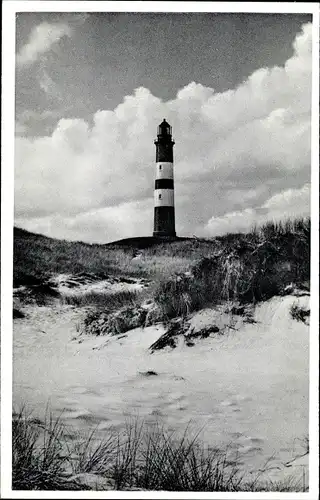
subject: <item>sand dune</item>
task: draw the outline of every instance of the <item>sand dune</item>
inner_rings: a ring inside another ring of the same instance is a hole
[[[121,428],[129,416],[138,416],[150,422],[160,420],[171,429],[184,429],[188,424],[195,430],[202,429],[200,436],[209,445],[226,446],[241,454],[243,467],[248,470],[256,470],[264,465],[270,456],[274,455],[273,467],[268,474],[274,479],[293,472],[291,467],[281,466],[304,452],[300,440],[308,434],[308,359],[309,329],[307,325],[290,318],[290,307],[295,303],[308,307],[309,296],[287,296],[274,298],[257,306],[253,314],[254,322],[247,323],[243,318],[233,316],[219,309],[207,309],[195,314],[190,322],[194,328],[218,322],[223,333],[197,341],[193,347],[188,347],[182,338],[176,349],[167,348],[150,354],[149,347],[165,331],[162,325],[136,329],[117,337],[91,337],[79,334],[79,326],[85,311],[64,305],[42,306],[29,305],[24,308],[26,318],[14,320],[14,402],[18,405],[26,401],[38,411],[48,403],[55,414],[62,412],[64,421],[82,431],[97,425],[102,433],[112,427]],[[306,458],[299,467],[306,469]]]

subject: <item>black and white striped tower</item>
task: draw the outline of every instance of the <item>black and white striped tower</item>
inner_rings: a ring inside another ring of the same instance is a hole
[[[174,142],[172,139],[172,128],[165,120],[158,126],[157,139],[154,141],[156,146],[156,175],[154,197],[154,228],[153,237],[176,237],[175,226],[174,195],[173,157],[173,148]]]

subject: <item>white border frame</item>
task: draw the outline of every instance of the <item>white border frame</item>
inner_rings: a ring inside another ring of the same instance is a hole
[[[106,2],[94,1],[24,1],[4,0],[3,4],[2,38],[2,66],[3,70],[2,85],[2,181],[1,185],[2,205],[1,227],[2,233],[1,258],[2,269],[1,278],[1,328],[2,336],[1,369],[1,493],[3,498],[96,498],[128,498],[145,499],[151,497],[155,499],[175,498],[184,500],[197,498],[206,499],[255,499],[282,500],[307,499],[314,500],[318,499],[319,477],[318,473],[319,461],[318,455],[319,447],[318,412],[319,404],[318,390],[319,386],[319,343],[317,334],[319,322],[319,181],[319,3],[269,2],[205,2],[113,1]],[[33,12],[178,12],[257,13],[306,13],[313,14],[313,64],[312,87],[312,161],[311,194],[312,241],[311,264],[312,273],[311,282],[310,366],[309,430],[310,434],[310,479],[309,492],[305,493],[176,493],[140,491],[136,492],[115,491],[93,492],[75,492],[15,491],[11,490],[11,434],[12,398],[12,283],[13,263],[14,149],[14,99],[15,77],[15,13],[20,12]]]

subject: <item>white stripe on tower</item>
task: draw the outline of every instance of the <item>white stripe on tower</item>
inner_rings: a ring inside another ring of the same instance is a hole
[[[156,189],[154,193],[154,206],[157,207],[165,207],[165,206],[169,207],[173,207],[174,205],[174,190],[172,189]]]
[[[173,163],[171,162],[157,162],[156,165],[156,179],[173,179]]]

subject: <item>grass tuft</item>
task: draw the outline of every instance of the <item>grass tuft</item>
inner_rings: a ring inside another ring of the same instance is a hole
[[[249,479],[240,470],[241,456],[230,459],[228,450],[221,450],[204,446],[198,439],[198,435],[191,432],[188,425],[182,434],[168,431],[157,422],[153,427],[137,419],[129,421],[123,431],[110,430],[103,439],[96,434],[97,428],[86,436],[67,430],[59,418],[55,420],[47,413],[44,423],[32,418],[24,408],[14,416],[12,443],[13,469],[12,483],[15,490],[70,490],[101,489],[97,482],[89,484],[78,479],[87,474],[104,480],[104,489],[128,490],[132,489],[178,491],[220,491],[302,491],[301,484],[290,479],[273,483]],[[304,482],[304,492],[307,487]]]
[[[65,450],[64,427],[60,419],[53,420],[52,415],[46,414],[45,424],[41,424],[36,420],[31,418],[31,414],[27,412],[23,407],[15,416],[13,420],[12,434],[12,488],[16,490],[54,490],[79,489],[73,482],[67,483],[66,478],[66,467],[69,457]]]
[[[104,440],[97,441],[96,436],[97,427],[86,436],[82,436],[79,432],[73,439],[74,444],[71,449],[73,458],[72,463],[72,469],[74,474],[88,473],[101,474],[106,474],[106,473],[112,465],[114,459],[116,447],[116,438],[112,433]]]
[[[132,306],[140,304],[144,295],[142,291],[133,290],[121,290],[123,291],[111,292],[103,292],[90,291],[79,294],[64,294],[62,297],[62,303],[78,307],[86,307],[94,305],[98,309],[102,309],[106,311],[111,312],[118,310],[123,307]]]

